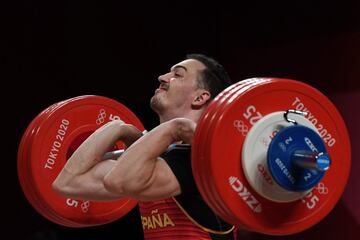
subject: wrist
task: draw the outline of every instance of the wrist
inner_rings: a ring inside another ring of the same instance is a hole
[[[172,133],[172,135],[174,142],[181,141],[185,142],[186,143],[191,143],[192,141],[192,137],[195,130],[196,125],[192,120],[183,118],[178,118],[171,121],[171,126],[170,126]]]
[[[118,136],[117,134],[119,140],[124,142],[124,144],[128,147],[134,142],[139,139],[143,135],[141,131],[139,130],[134,126],[130,124],[123,124],[119,126],[117,130],[118,134]]]

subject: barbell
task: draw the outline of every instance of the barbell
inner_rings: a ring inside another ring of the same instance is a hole
[[[341,197],[349,176],[351,161],[350,142],[346,126],[339,112],[329,99],[316,89],[306,84],[295,80],[274,78],[252,78],[235,83],[224,90],[211,102],[199,120],[191,149],[193,174],[200,193],[211,209],[226,221],[240,228],[269,235],[287,235],[303,231],[320,222],[333,208]],[[51,221],[68,227],[86,227],[105,224],[117,220],[129,212],[138,202],[132,199],[124,199],[112,202],[100,202],[84,201],[62,197],[52,190],[51,185],[63,167],[66,161],[82,142],[94,131],[107,122],[118,119],[135,126],[142,131],[146,131],[138,118],[125,105],[104,96],[86,95],[69,99],[50,106],[37,115],[24,132],[18,149],[18,173],[20,184],[27,199],[40,214]],[[104,158],[119,156],[125,146],[118,141],[114,147]]]

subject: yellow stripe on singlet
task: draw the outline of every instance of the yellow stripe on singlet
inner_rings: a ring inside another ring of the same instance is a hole
[[[205,227],[200,224],[190,216],[187,212],[181,205],[173,196],[172,198],[174,201],[183,212],[189,220],[195,224],[197,226],[203,230],[207,232],[215,234],[224,235],[229,233],[234,230],[235,226],[232,226],[231,229],[224,231],[219,231],[210,229]]]

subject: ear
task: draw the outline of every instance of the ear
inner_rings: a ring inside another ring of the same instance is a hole
[[[199,89],[196,93],[196,94],[192,102],[192,106],[193,108],[198,109],[202,107],[207,104],[209,99],[210,99],[211,95],[209,91],[203,89]]]

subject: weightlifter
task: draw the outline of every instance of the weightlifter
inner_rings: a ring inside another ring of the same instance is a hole
[[[67,197],[97,201],[108,201],[123,198],[131,198],[139,200],[139,204],[145,239],[235,239],[234,227],[220,219],[207,205],[203,200],[197,188],[192,174],[191,163],[191,149],[184,147],[168,147],[175,143],[191,144],[198,119],[211,100],[232,82],[222,65],[210,57],[200,54],[190,54],[182,61],[172,67],[168,73],[161,75],[158,79],[160,84],[150,102],[152,109],[159,115],[160,125],[144,135],[134,126],[117,120],[108,123],[97,130],[85,141],[79,147],[69,159],[53,184],[53,188],[62,195]],[[103,161],[102,157],[119,139],[126,144],[126,151],[117,159]]]

